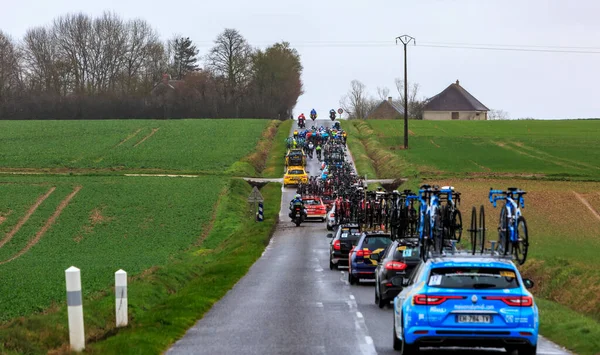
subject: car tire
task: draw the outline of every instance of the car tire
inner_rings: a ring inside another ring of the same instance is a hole
[[[397,337],[396,332],[396,324],[395,326],[396,318],[394,314],[393,329],[393,349],[397,351],[401,351],[402,349],[402,341]]]
[[[380,309],[384,309],[382,308],[386,307],[384,306],[390,302],[388,301],[381,296],[381,291],[379,291],[378,294],[378,300],[377,304]],[[378,288],[379,290],[379,286],[375,286]]]
[[[352,275],[351,271],[349,269],[348,276],[348,281],[350,285],[353,285],[358,283],[358,279]]]
[[[333,229],[333,227],[329,225],[327,225],[327,229],[328,231],[332,231]]]
[[[330,258],[329,265],[330,270],[338,269],[338,265],[333,263],[331,259]]]
[[[518,349],[517,351],[518,355],[535,355],[537,352],[537,347],[536,345],[532,346],[528,345],[529,346],[523,346],[519,348]]]
[[[396,317],[394,316],[393,339],[394,339],[393,344],[394,350],[399,351],[401,355],[415,355],[419,353],[419,347],[414,345],[408,344],[406,343],[404,339],[401,339],[397,338],[395,330],[395,323]]]

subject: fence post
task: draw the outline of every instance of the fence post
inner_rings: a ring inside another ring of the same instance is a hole
[[[115,288],[116,302],[115,306],[116,312],[116,327],[120,327],[127,326],[128,322],[128,309],[127,286],[127,274],[124,270],[120,269],[115,274]]]
[[[80,352],[85,349],[85,343],[84,324],[82,304],[81,284],[80,269],[72,266],[65,271],[67,296],[68,314],[68,323],[69,329],[70,347],[72,351]]]
[[[264,211],[263,202],[259,202],[258,205],[258,220],[259,222],[263,222],[264,220]]]

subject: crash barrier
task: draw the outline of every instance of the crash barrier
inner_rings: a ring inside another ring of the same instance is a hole
[[[85,348],[85,334],[82,299],[81,276],[81,270],[74,266],[65,270],[68,312],[68,320],[69,334],[70,350],[76,352],[82,352]],[[115,272],[116,326],[119,327],[127,326],[128,322],[127,285],[127,273],[123,270],[119,270]]]

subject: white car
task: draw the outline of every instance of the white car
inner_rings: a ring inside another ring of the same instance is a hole
[[[334,230],[334,229],[336,225],[335,216],[335,208],[336,210],[335,203],[334,203],[331,208],[327,215],[327,230],[331,231]]]

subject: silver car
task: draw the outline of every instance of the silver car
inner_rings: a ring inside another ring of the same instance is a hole
[[[327,221],[327,230],[332,231],[336,227],[335,214],[335,208],[336,210],[335,203],[334,203],[331,208],[329,212],[328,211],[326,219]]]

